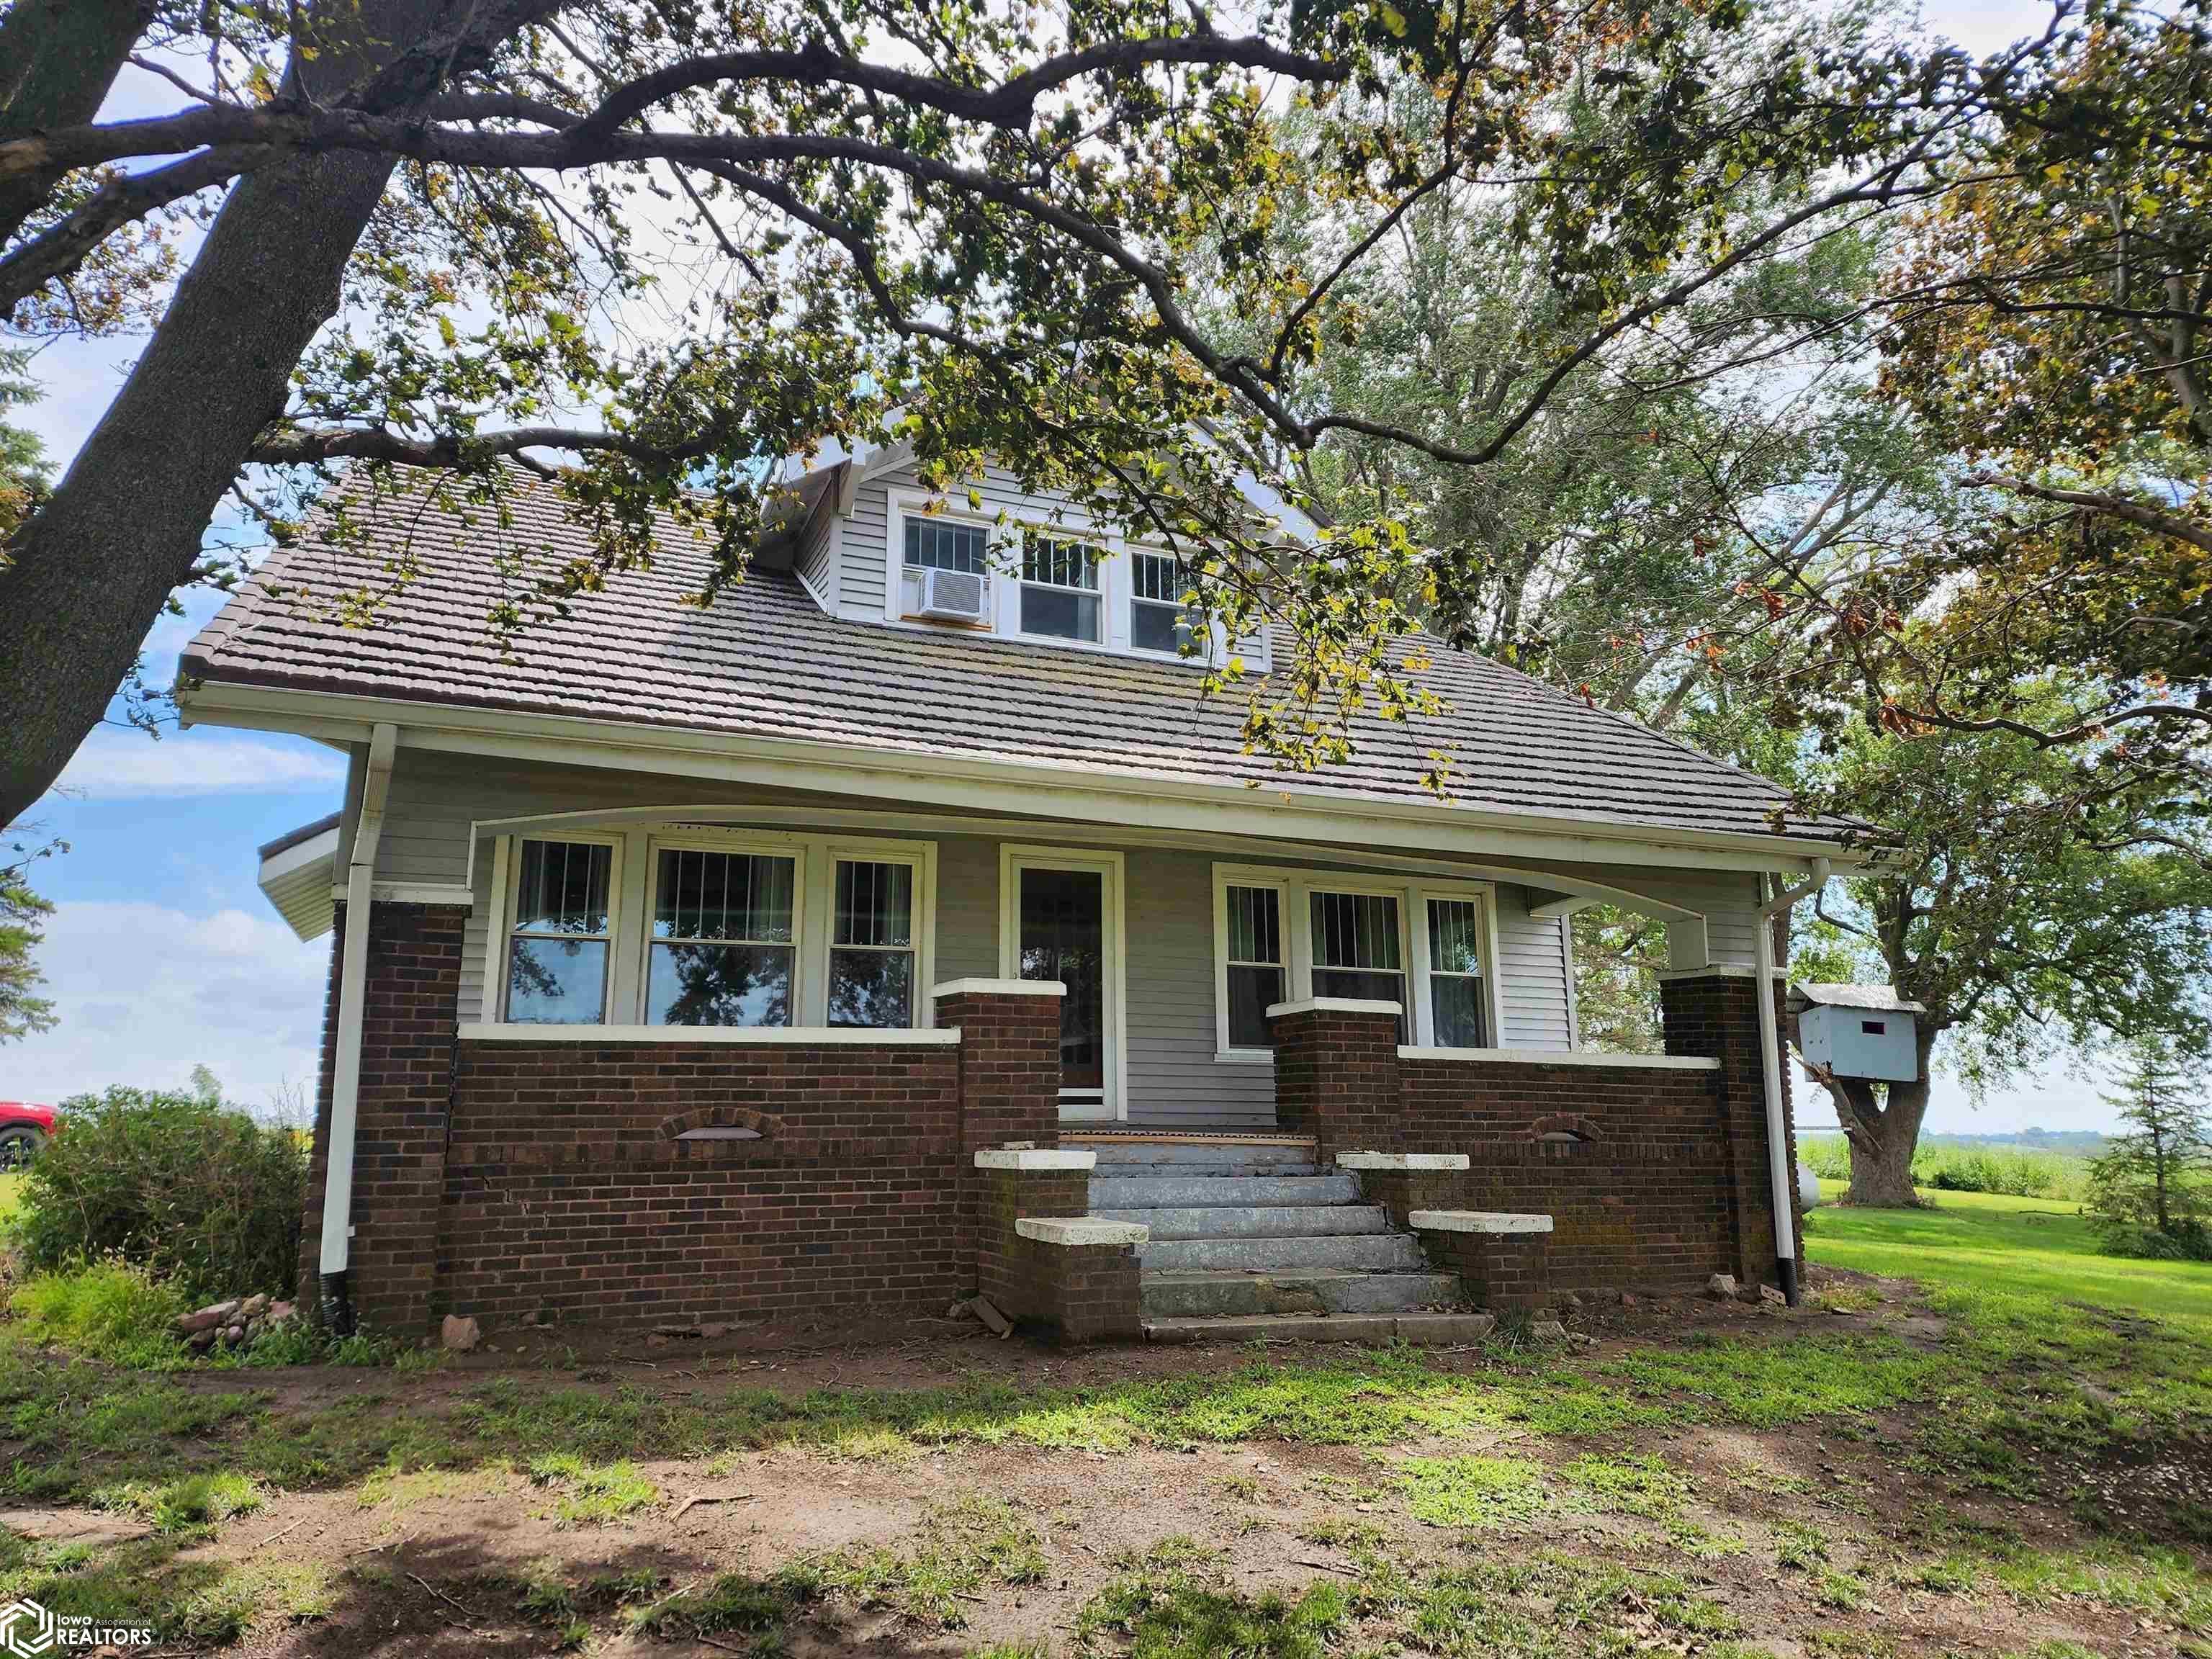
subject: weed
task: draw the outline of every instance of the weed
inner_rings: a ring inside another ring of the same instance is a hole
[[[1354,1516],[1331,1515],[1320,1517],[1297,1534],[1304,1540],[1323,1547],[1368,1551],[1380,1550],[1389,1542],[1389,1530],[1371,1520]]]
[[[1777,1565],[1784,1568],[1813,1572],[1825,1566],[1830,1558],[1828,1540],[1820,1530],[1802,1522],[1786,1519],[1776,1522],[1774,1538]]]
[[[1677,1516],[1692,1492],[1691,1482],[1671,1467],[1662,1455],[1655,1454],[1615,1456],[1584,1455],[1565,1465],[1559,1473],[1566,1480],[1587,1492],[1609,1510],[1656,1520],[1665,1520]]]
[[[626,1459],[604,1465],[589,1462],[572,1453],[553,1453],[537,1456],[529,1465],[530,1478],[536,1484],[557,1489],[559,1494],[554,1511],[560,1525],[605,1525],[659,1504],[662,1495],[659,1487]]]
[[[186,1310],[183,1291],[155,1278],[148,1267],[112,1256],[76,1262],[27,1279],[9,1298],[8,1308],[27,1338],[137,1369],[170,1369],[184,1364],[187,1352],[173,1334],[173,1321]]]
[[[1473,1455],[1446,1458],[1408,1458],[1399,1465],[1398,1484],[1407,1492],[1410,1514],[1430,1525],[1496,1529],[1526,1526],[1542,1512],[1547,1497],[1540,1467],[1527,1460]]]
[[[1256,1502],[1260,1496],[1260,1486],[1256,1479],[1249,1476],[1218,1476],[1210,1482],[1212,1488],[1230,1501],[1248,1504]]]
[[[1212,1554],[1176,1538],[1130,1564],[1083,1607],[1077,1619],[1078,1642],[1088,1651],[1109,1636],[1122,1639],[1143,1659],[1211,1659],[1232,1653],[1244,1659],[1322,1659],[1347,1625],[1351,1610],[1345,1592],[1333,1583],[1316,1583],[1294,1600],[1275,1591],[1247,1599],[1207,1570]]]
[[[928,1513],[908,1550],[847,1548],[812,1564],[822,1589],[845,1596],[862,1607],[890,1607],[916,1624],[939,1629],[962,1629],[966,1622],[961,1600],[987,1584],[1017,1586],[1041,1582],[1048,1566],[1035,1532],[1003,1501],[970,1496]]]

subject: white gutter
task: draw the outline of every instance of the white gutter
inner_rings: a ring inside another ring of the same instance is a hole
[[[1761,903],[1754,932],[1755,994],[1769,1151],[1771,1194],[1778,1266],[1784,1293],[1790,1305],[1798,1305],[1801,1294],[1793,1221],[1794,1172],[1790,1168],[1782,1083],[1781,1044],[1774,993],[1776,967],[1771,918],[1778,913],[1786,913],[1798,900],[1824,886],[1832,870],[1828,858],[1816,858],[1811,878]]]
[[[361,808],[349,852],[346,887],[347,913],[343,949],[319,1256],[326,1316],[342,1334],[350,1334],[351,1311],[343,1279],[349,1262],[350,1220],[363,1026],[363,1009],[374,868],[398,737],[395,725],[378,722],[371,731]]]

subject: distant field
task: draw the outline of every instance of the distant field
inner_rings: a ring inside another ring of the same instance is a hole
[[[2154,1316],[2185,1322],[2212,1338],[2212,1263],[2145,1261],[2098,1254],[2094,1232],[2070,1204],[1999,1194],[1951,1192],[1923,1194],[1937,1207],[1916,1211],[1859,1209],[1823,1205],[1808,1218],[1807,1256],[1818,1263],[1888,1276],[1902,1276]]]
[[[2077,1200],[2086,1194],[2089,1159],[2073,1154],[2032,1146],[1993,1144],[1960,1145],[1923,1140],[1915,1152],[1913,1171],[1916,1186],[1941,1192],[1984,1193]],[[1841,1134],[1801,1136],[1799,1157],[1823,1182],[1827,1197],[1838,1194],[1850,1178],[1849,1150]]]

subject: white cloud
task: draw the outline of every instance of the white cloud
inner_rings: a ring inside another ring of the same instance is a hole
[[[141,732],[100,726],[87,738],[57,781],[56,789],[83,798],[102,799],[323,792],[343,780],[344,763],[336,752],[303,740],[236,739],[210,732],[176,732],[157,740]]]
[[[184,1085],[196,1064],[206,1064],[222,1080],[228,1097],[259,1109],[288,1097],[311,1106],[318,1060],[330,940],[301,944],[279,920],[231,908],[200,915],[146,902],[64,902],[49,921],[39,957],[60,1022],[55,1030],[0,1048],[0,1097],[50,1103],[115,1084],[163,1088]]]

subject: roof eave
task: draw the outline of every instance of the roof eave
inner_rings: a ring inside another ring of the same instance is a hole
[[[203,664],[191,665],[177,698],[185,723],[232,726],[359,743],[380,720],[398,725],[406,747],[752,781],[851,793],[851,774],[866,775],[877,797],[1137,827],[1166,827],[1170,817],[1238,820],[1268,813],[1267,827],[1241,831],[1280,836],[1296,822],[1316,842],[1343,838],[1353,827],[1379,844],[1437,850],[1461,843],[1497,851],[1505,840],[1531,841],[1546,854],[1579,862],[1648,863],[1808,874],[1816,858],[1848,868],[1868,861],[1868,850],[1829,835],[1746,835],[1477,808],[1445,801],[1382,800],[1097,769],[1073,764],[933,755],[806,740],[751,737],[684,727],[434,702],[416,702],[218,678]]]

